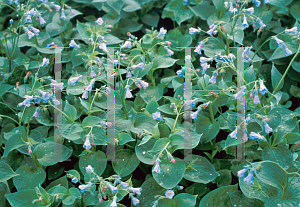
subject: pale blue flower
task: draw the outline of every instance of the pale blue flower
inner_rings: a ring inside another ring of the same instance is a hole
[[[40,25],[42,25],[46,24],[46,22],[39,13],[39,17],[38,15],[39,19]]]
[[[37,107],[35,113],[34,111],[33,117],[38,118],[39,116],[39,111],[40,111],[39,107]]]
[[[113,200],[109,207],[117,207],[117,202],[116,204],[117,198],[117,196],[115,196],[114,195]]]
[[[248,62],[252,62],[251,61],[250,57],[246,54],[244,56],[244,60]]]
[[[253,103],[255,104],[259,104],[260,102],[260,101],[257,91],[254,91],[254,98]]]
[[[167,52],[169,56],[172,56],[174,53],[172,50],[165,46],[164,47],[164,48]]]
[[[199,45],[195,48],[194,52],[198,53],[200,55],[203,53],[201,51],[204,45],[204,42],[201,41]]]
[[[56,106],[60,105],[60,102],[57,100],[55,96],[52,96],[52,103]]]
[[[125,182],[120,182],[121,187],[124,189],[126,189],[127,188],[129,184]]]
[[[93,68],[94,67],[91,67],[90,78],[92,78],[96,77],[96,74]]]
[[[237,139],[237,135],[238,127],[236,127],[234,131],[233,131],[228,135],[232,138],[233,138]]]
[[[184,73],[183,69],[176,71],[177,76],[180,77],[184,77]]]
[[[273,38],[276,42],[278,45],[278,47],[283,45],[284,42],[276,37],[277,36],[273,36]]]
[[[135,69],[135,68],[144,69],[144,63],[143,62],[136,65],[133,65],[132,68]]]
[[[237,173],[238,177],[243,178],[246,176],[248,169],[248,167],[247,167],[243,169],[238,171]]]
[[[49,65],[50,63],[49,59],[44,57],[43,60],[41,67]]]
[[[141,187],[137,188],[130,187],[129,190],[138,195],[141,195],[142,188]]]
[[[102,25],[104,22],[102,18],[101,17],[97,19],[96,22],[98,25]]]
[[[255,0],[254,3],[256,7],[259,7],[261,3],[259,0]]]
[[[246,119],[246,123],[249,124],[251,120],[251,115],[249,113]]]
[[[214,71],[213,75],[209,80],[210,83],[215,84],[216,83],[217,73],[215,72]]]
[[[55,80],[51,79],[51,84],[50,85],[51,87],[60,88],[58,89],[63,90],[64,86],[63,87],[64,83],[63,82],[59,83]]]
[[[269,0],[264,0],[265,5],[266,4],[270,3]]]
[[[40,31],[40,30],[35,28],[30,25],[29,28],[30,29],[31,29],[36,36],[38,36]]]
[[[248,54],[249,52],[252,48],[252,46],[248,47],[246,47],[243,52],[243,54]]]
[[[8,4],[13,4],[13,0],[8,0]]]
[[[135,207],[139,202],[140,204],[140,201],[132,195],[130,196],[133,204]]]
[[[285,33],[296,34],[299,32],[297,30],[299,29],[296,27],[294,27],[290,29],[286,29],[285,32]]]
[[[119,188],[112,186],[109,182],[108,186],[110,189],[112,193],[113,194],[117,193],[118,189]]]
[[[242,22],[243,29],[245,29],[249,27],[249,25],[248,25],[246,16],[244,14],[243,24]]]
[[[88,135],[86,135],[86,139],[84,143],[83,148],[87,149],[85,150],[90,150],[92,146],[91,145],[90,140],[90,136]]]
[[[190,28],[189,29],[189,34],[194,35],[196,33],[200,33],[200,31],[202,30],[198,29],[192,27]]]
[[[107,51],[106,44],[104,43],[100,43],[99,48],[100,49],[104,51]]]
[[[208,32],[207,30],[207,35],[208,33],[211,37],[212,36],[214,32],[217,28],[217,25],[214,25]]]
[[[95,79],[92,79],[90,83],[85,89],[90,92],[92,91],[93,86],[95,82]]]
[[[72,85],[76,85],[79,81],[80,80],[81,80],[83,76],[81,75],[77,76],[79,77],[73,77],[69,79],[69,80],[71,84]]]
[[[146,82],[142,80],[138,80],[139,84],[145,89],[147,88],[149,84]]]
[[[124,45],[120,48],[125,48],[123,47],[127,48],[131,48],[132,47],[131,42],[132,41],[125,41]]]
[[[126,78],[131,78],[132,76],[131,72],[130,71],[126,71]]]
[[[78,182],[78,178],[77,177],[73,177],[71,181],[72,183],[76,184]]]
[[[152,113],[152,116],[154,120],[162,121],[163,120],[160,112],[154,112],[156,113]]]
[[[158,203],[158,200],[156,200],[153,205],[152,207],[157,207]],[[299,203],[299,205],[300,205],[300,204]]]
[[[82,99],[87,99],[88,97],[88,91],[84,90],[83,94],[82,95]]]
[[[26,15],[36,16],[36,10],[33,8],[27,12]]]
[[[251,132],[250,135],[250,140],[257,139],[262,140],[263,139],[263,135],[262,137],[259,133]]]
[[[74,40],[71,40],[69,44],[69,47],[74,47],[79,48],[81,47],[77,44],[76,43]]]
[[[61,9],[61,19],[65,20],[67,17],[66,17],[64,9]]]
[[[159,164],[160,162],[160,161],[158,158],[155,162],[155,165],[153,169],[152,168],[152,172],[161,173],[161,169]]]
[[[254,12],[254,8],[252,7],[251,7],[247,9],[243,9],[243,11],[250,14],[251,16]]]
[[[233,2],[230,2],[229,5],[229,12],[232,14],[234,11]]]
[[[269,92],[268,91],[268,90],[265,86],[263,82],[264,81],[260,79],[259,82],[260,85],[259,92],[263,95]]]
[[[28,36],[28,39],[30,39],[34,36],[34,32],[33,34],[26,26],[24,29]]]
[[[201,66],[203,70],[202,69],[202,74],[205,74],[206,70],[211,67],[210,66],[210,65],[206,63],[202,64],[201,65]]]
[[[19,107],[24,105],[25,106],[30,107],[30,103],[33,99],[34,100],[33,96],[25,95],[24,98],[25,96],[25,100],[17,105],[19,106]]]
[[[157,36],[157,38],[160,38],[161,36],[166,34],[167,32],[168,31],[164,29],[164,27],[160,28],[160,30]]]
[[[268,133],[272,132],[273,130],[268,124],[265,120],[263,120],[264,128],[265,128],[265,132]]]
[[[130,90],[130,86],[128,85],[125,87],[126,91],[125,99],[128,98],[133,98],[133,96]]]
[[[247,177],[244,178],[244,181],[248,183],[249,184],[255,183],[252,181],[254,180],[254,176],[252,175],[254,175],[254,171],[252,170],[251,170]]]
[[[199,113],[201,110],[201,108],[199,107],[196,112],[195,112],[190,115],[191,119],[195,120],[196,121]]]
[[[288,56],[292,54],[292,51],[285,46],[287,45],[283,45],[283,47],[285,51],[285,56]]]
[[[31,15],[27,15],[25,19],[24,20],[25,23],[32,23]]]
[[[90,182],[89,184],[83,185],[79,185],[78,188],[79,188],[81,193],[83,193],[87,188],[91,187],[91,186]]]
[[[211,105],[211,101],[209,101],[205,103],[202,105],[205,107],[207,107],[210,103]]]
[[[189,0],[183,0],[183,2],[187,5],[185,6],[189,6]]]
[[[197,97],[196,99],[190,100],[185,101],[185,103],[186,107],[190,108],[194,108],[196,105],[198,101]]]
[[[93,167],[90,165],[89,165],[85,168],[86,172],[86,173],[90,173],[94,171]]]
[[[44,103],[48,103],[46,102],[51,98],[51,94],[49,92],[45,92],[41,90],[39,90],[39,93],[43,96],[41,98]]]
[[[240,91],[239,91],[235,94],[233,95],[236,100],[241,101],[243,100],[245,93],[245,91],[246,87],[244,86],[242,86]]]
[[[59,11],[61,7],[60,6],[55,4],[52,2],[51,3],[52,7],[53,6],[56,11]]]
[[[206,63],[213,60],[213,58],[200,57],[200,62],[202,63]]]
[[[262,30],[265,26],[266,28],[266,26],[260,18],[259,19],[258,17],[257,22],[259,25],[260,30]]]
[[[170,199],[172,199],[175,194],[173,190],[168,190],[165,192],[165,196]]]

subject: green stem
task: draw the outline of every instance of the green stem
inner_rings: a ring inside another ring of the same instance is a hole
[[[209,104],[209,109],[212,123],[214,123],[214,117],[212,108],[212,104]]]
[[[182,113],[180,113],[184,105],[182,106],[181,107],[179,111],[177,111],[177,114],[174,124],[172,131],[174,131],[179,117],[181,114]]]

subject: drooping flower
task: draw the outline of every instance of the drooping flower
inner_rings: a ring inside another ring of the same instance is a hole
[[[189,6],[189,0],[183,0],[183,2],[187,5],[185,6]]]
[[[273,38],[276,42],[278,45],[278,47],[283,45],[284,42],[275,36],[273,36]]]
[[[259,30],[261,31],[265,26],[266,28],[266,26],[260,18],[259,18],[256,20],[259,25]]]
[[[144,63],[142,62],[136,65],[133,65],[132,68],[135,69],[135,68],[144,69]]]
[[[218,72],[214,72],[213,75],[209,80],[210,83],[215,84],[216,83],[217,73]]]
[[[90,165],[88,165],[85,169],[87,174],[88,173],[89,173],[94,171],[93,167]]]
[[[129,184],[125,182],[120,182],[121,187],[124,189],[126,189],[127,188]]]
[[[254,171],[252,169],[249,174],[248,173],[247,177],[244,178],[244,181],[248,183],[249,184],[255,183],[252,181],[254,180],[254,176],[252,175],[254,175]]]
[[[196,48],[195,48],[194,52],[198,53],[200,55],[203,53],[201,51],[204,45],[204,43],[202,40]]]
[[[210,65],[206,63],[202,64],[201,65],[201,66],[203,70],[202,69],[202,74],[205,74],[206,70],[211,67],[210,66]]]
[[[269,92],[268,91],[268,90],[265,86],[263,82],[264,81],[260,79],[259,82],[260,85],[259,92],[263,95]]]
[[[243,12],[249,13],[251,16],[254,12],[254,8],[252,7],[251,7],[247,9],[243,9]]]
[[[140,201],[132,195],[130,196],[133,204],[135,207],[139,202],[140,204]]]
[[[90,78],[93,78],[97,76],[93,68],[94,67],[91,67]]]
[[[230,1],[229,4],[229,12],[232,14],[234,11],[233,2]]]
[[[130,90],[130,86],[128,85],[127,84],[125,88],[126,90],[125,100],[127,98],[133,98],[133,96]]]
[[[259,104],[260,102],[260,101],[257,91],[254,91],[254,96],[253,103],[255,104]]]
[[[98,25],[102,25],[104,22],[102,18],[101,17],[97,19],[96,22]]]
[[[42,25],[46,24],[46,22],[42,17],[40,14],[38,16],[40,25]]]
[[[200,62],[203,64],[208,62],[214,59],[212,58],[200,57]]]
[[[120,47],[123,48],[131,48],[132,47],[131,42],[132,41],[125,41],[125,43]]]
[[[250,135],[250,140],[257,139],[262,140],[263,139],[263,135],[262,137],[259,133],[251,132]]]
[[[65,20],[67,17],[66,17],[64,9],[62,7],[61,12],[61,19]]]
[[[259,0],[254,0],[254,3],[256,7],[259,7],[261,3]]]
[[[149,84],[146,82],[142,80],[138,79],[138,83],[142,85],[141,86],[145,89],[147,88]]]
[[[89,183],[85,185],[79,185],[78,188],[79,188],[81,193],[83,193],[87,188],[91,187],[91,183]]]
[[[152,116],[154,120],[162,121],[163,120],[160,112],[154,112],[156,113],[152,113]]]
[[[265,132],[268,133],[272,132],[273,129],[271,128],[265,120],[263,120],[264,128],[265,128]]]
[[[78,178],[77,177],[73,177],[71,181],[72,183],[76,184],[78,182]]]
[[[243,52],[243,54],[248,54],[252,48],[252,46],[248,47],[246,47]]]
[[[157,38],[159,38],[167,33],[167,30],[163,29],[165,28],[164,27],[160,28],[160,30],[157,36]]]
[[[176,72],[177,76],[180,77],[184,77],[184,70],[182,69],[177,71]]]
[[[107,51],[106,44],[104,43],[100,43],[99,48],[100,49],[104,51]]]
[[[52,2],[51,3],[52,7],[53,6],[56,11],[59,11],[61,7],[60,6],[55,4]]]
[[[189,34],[194,35],[196,33],[200,33],[200,31],[202,30],[198,29],[192,27],[190,28],[189,29]]]
[[[158,200],[156,200],[153,204],[153,206],[151,207],[157,207],[158,203]]]
[[[26,27],[24,29],[28,36],[28,39],[31,39],[35,34],[32,32]]]
[[[165,192],[165,196],[170,199],[172,199],[175,194],[173,190],[168,190]]]
[[[117,198],[117,196],[115,196],[114,195],[113,200],[109,207],[117,207],[117,202],[116,204]]]
[[[68,80],[70,81],[72,85],[76,85],[77,84],[79,80],[81,80],[83,76],[81,75],[77,76],[79,77],[73,77]]]
[[[294,27],[290,29],[286,29],[285,32],[285,33],[296,34],[299,32],[297,30],[299,29],[296,27]]]
[[[57,100],[55,96],[51,96],[53,97],[50,99],[52,99],[52,103],[56,106],[60,105],[61,103]]]
[[[167,52],[169,56],[171,56],[175,53],[173,51],[166,46],[164,46],[164,48]]]
[[[38,118],[39,117],[39,113],[40,109],[41,108],[37,107],[35,112],[34,113],[32,117]]]
[[[213,24],[215,25],[208,31],[207,30],[207,35],[208,33],[211,37],[217,28],[217,25]]]
[[[211,104],[211,101],[209,101],[203,104],[204,108],[207,107],[208,107],[209,104]]]
[[[245,88],[245,86],[241,86],[240,92],[239,90],[236,94],[233,95],[236,100],[241,101],[243,100],[245,93],[246,86]]]
[[[243,169],[238,171],[237,173],[238,177],[243,178],[246,176],[248,169],[248,167],[246,167]]]
[[[161,173],[161,169],[159,164],[160,162],[160,161],[158,158],[155,162],[155,165],[153,169],[152,168],[152,172]]]
[[[270,3],[269,0],[264,0],[265,5],[266,4]]]
[[[248,129],[245,129],[243,138],[244,142],[248,141],[247,130]]]
[[[292,54],[292,51],[285,46],[287,45],[283,45],[283,47],[285,51],[285,56],[288,56]]]
[[[196,121],[199,113],[201,110],[201,108],[199,107],[196,112],[195,112],[190,115],[191,119],[195,120]]]
[[[194,108],[196,105],[198,101],[197,97],[196,99],[190,100],[186,100],[185,102],[185,106],[189,108]]]
[[[249,124],[251,120],[251,115],[249,113],[246,119],[246,123]]]
[[[82,99],[87,99],[88,97],[88,91],[84,90],[83,94],[82,95]]]
[[[30,25],[29,28],[30,29],[31,29],[36,36],[38,36],[40,31],[40,30],[35,28]]]
[[[238,127],[236,127],[234,131],[229,134],[230,137],[233,138],[237,139],[237,135]]]
[[[74,40],[71,40],[69,44],[69,47],[74,47],[79,48],[81,47],[77,44],[76,43]]]
[[[243,29],[245,29],[249,27],[249,25],[248,25],[246,16],[244,14],[243,24],[242,22]]]
[[[86,135],[86,139],[84,143],[83,148],[87,149],[85,150],[90,150],[92,146],[91,147],[90,139],[90,135],[88,135],[90,134]]]
[[[46,102],[50,99],[51,95],[49,92],[45,92],[41,90],[39,90],[39,93],[43,96],[41,98],[44,103],[48,103]]]
[[[127,72],[126,70],[126,78],[131,78],[132,76],[131,72],[130,71],[129,69]]]
[[[113,186],[109,183],[108,186],[110,189],[113,195],[114,194],[118,191],[118,188]]]
[[[19,106],[19,107],[24,105],[25,106],[30,107],[30,103],[33,99],[34,100],[33,96],[25,95],[24,98],[25,96],[25,100],[17,105]]]
[[[138,195],[141,195],[142,188],[141,187],[137,188],[130,187],[129,190]]]
[[[41,67],[49,65],[50,63],[49,59],[44,57],[43,60]]]

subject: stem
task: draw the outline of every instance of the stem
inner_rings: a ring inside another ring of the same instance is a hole
[[[214,117],[212,108],[212,104],[209,104],[209,109],[212,123],[214,123]]]
[[[174,124],[172,131],[174,131],[179,117],[181,113],[180,112],[182,109],[184,105],[182,105],[182,107],[180,109],[177,113],[177,114]]]
[[[30,125],[30,119],[31,117],[30,116],[31,108],[29,108],[28,119],[27,128],[26,132],[27,130],[27,137],[28,137]]]

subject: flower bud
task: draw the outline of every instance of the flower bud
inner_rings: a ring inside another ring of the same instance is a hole
[[[169,40],[167,44],[170,45],[172,44]]]
[[[102,203],[103,201],[103,199],[101,198],[99,198],[99,203]]]
[[[29,154],[32,154],[32,150],[30,148],[28,151]]]
[[[178,95],[178,98],[180,98],[180,95]]]
[[[36,21],[39,21],[39,19],[40,18],[36,17]]]
[[[172,109],[172,105],[170,105],[171,110]]]
[[[250,97],[252,100],[253,97],[253,93],[250,93]]]
[[[39,197],[39,202],[42,202],[42,197]]]
[[[92,142],[92,146],[95,146],[95,144],[96,143]]]
[[[138,83],[138,88],[141,89],[143,87],[139,84]]]
[[[52,13],[54,11],[51,9],[49,9],[49,12]]]
[[[269,121],[269,118],[264,119],[267,121]]]
[[[138,133],[137,135],[138,139],[140,136]]]
[[[200,72],[202,70],[198,69],[197,68],[197,72]]]
[[[170,160],[172,163],[175,163],[175,159],[174,158]]]

